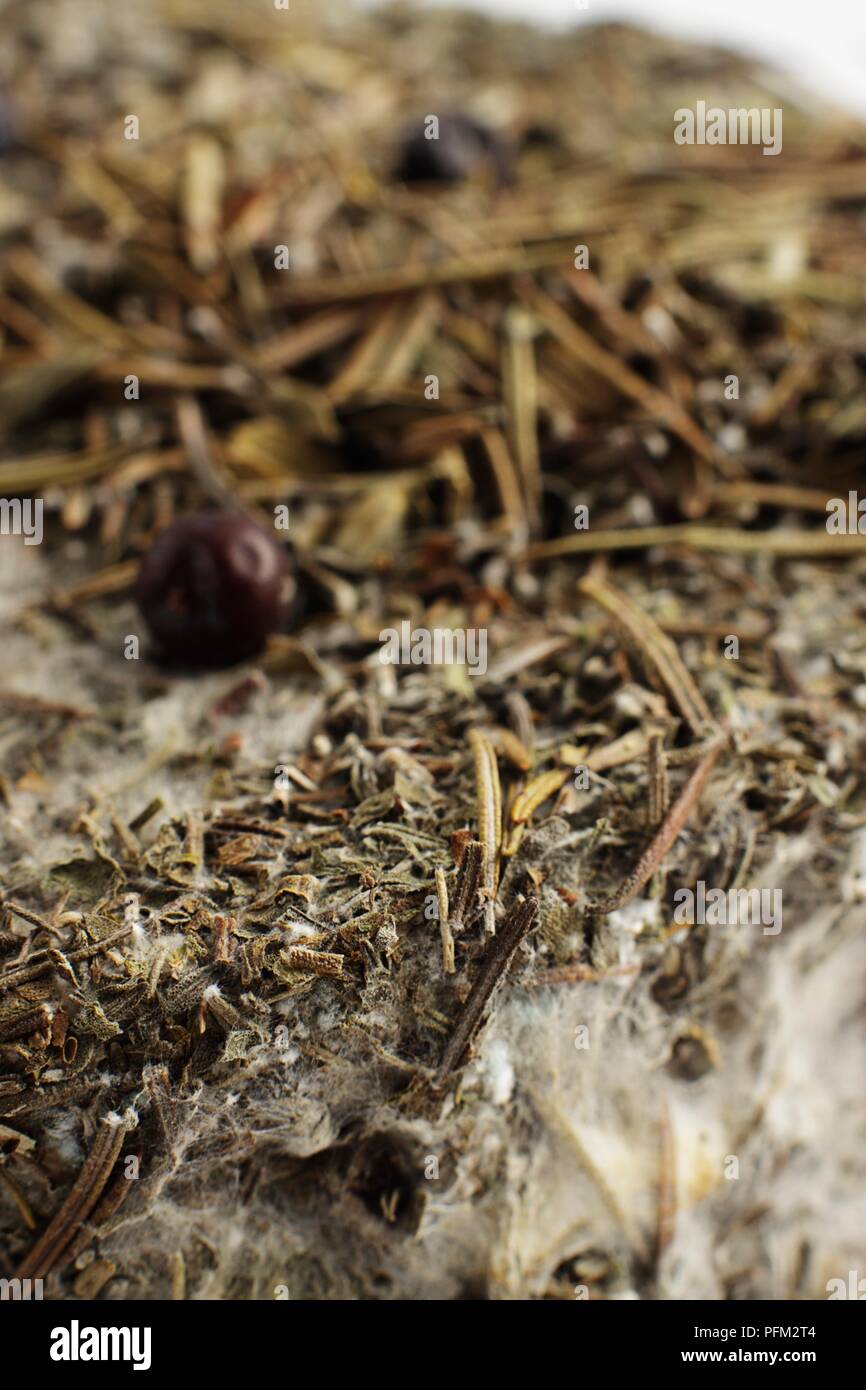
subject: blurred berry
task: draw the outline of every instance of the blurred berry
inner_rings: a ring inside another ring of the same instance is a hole
[[[505,144],[497,135],[471,118],[459,114],[438,117],[438,134],[434,136],[435,127],[430,117],[417,121],[405,132],[395,173],[398,180],[405,182],[460,182],[488,173],[498,185],[508,182],[510,175],[510,161]]]
[[[260,652],[268,634],[283,627],[291,614],[296,585],[289,554],[265,531],[241,513],[206,512],[179,519],[160,534],[142,562],[137,582],[136,595],[140,610],[164,657],[175,664],[222,667]]]

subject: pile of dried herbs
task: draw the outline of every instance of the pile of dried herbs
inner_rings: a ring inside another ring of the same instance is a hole
[[[0,162],[0,495],[45,501],[44,544],[0,535],[4,669],[0,692],[0,1275],[44,1279],[47,1298],[574,1298],[816,1297],[862,1253],[862,975],[866,856],[866,534],[828,532],[826,501],[866,486],[866,334],[863,326],[866,133],[854,123],[797,109],[783,82],[728,56],[608,25],[563,36],[401,5],[373,14],[295,0],[288,12],[234,0],[43,1],[5,4],[0,85],[15,115],[15,142]],[[211,675],[170,674],[151,660],[130,595],[141,553],[173,517],[227,499],[268,525],[286,505],[305,598],[296,628],[273,638],[261,662]],[[514,183],[414,189],[392,177],[407,119],[457,108],[486,123],[514,150]],[[784,107],[784,151],[674,145],[673,111],[708,96],[722,106]],[[766,886],[785,895],[782,931],[678,924],[674,894],[701,881],[725,890]],[[382,665],[380,633],[402,625],[487,633],[487,668]]]

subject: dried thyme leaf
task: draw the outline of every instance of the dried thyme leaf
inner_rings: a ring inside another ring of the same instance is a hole
[[[93,1000],[84,1004],[77,1012],[75,1016],[75,1028],[78,1033],[90,1035],[102,1041],[118,1036],[122,1031],[119,1025],[107,1017],[101,1005],[97,1001]]]

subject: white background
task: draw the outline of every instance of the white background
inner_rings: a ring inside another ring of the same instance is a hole
[[[709,40],[762,57],[794,74],[802,85],[813,88],[826,99],[866,116],[866,0],[586,0],[586,9],[579,9],[574,0],[423,0],[428,4],[474,8],[500,18],[521,18],[538,24],[565,27],[578,23],[622,20],[664,33]]]

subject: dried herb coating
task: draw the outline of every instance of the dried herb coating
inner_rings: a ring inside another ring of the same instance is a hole
[[[205,512],[186,517],[169,526],[157,539],[141,564],[136,591],[138,605],[164,658],[176,664],[221,667],[254,655],[262,648],[268,635],[285,625],[291,614],[296,585],[287,551],[249,518],[233,512]]]

